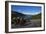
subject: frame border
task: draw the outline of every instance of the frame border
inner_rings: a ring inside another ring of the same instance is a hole
[[[18,1],[5,1],[5,33],[15,33],[26,32],[36,32],[41,31],[45,31],[45,3],[35,2],[30,2]],[[26,31],[22,31],[10,32],[8,30],[8,14],[9,16],[8,11],[8,6],[9,8],[8,3],[10,2],[15,3],[13,2],[20,3],[26,3],[37,4],[43,4],[44,6],[44,29],[42,30],[31,30],[33,31],[30,30]]]

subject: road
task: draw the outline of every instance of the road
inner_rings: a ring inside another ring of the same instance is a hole
[[[21,26],[22,25],[16,25],[16,27],[13,23],[12,25],[12,28],[27,28],[36,27],[40,27],[41,25],[41,20],[39,19],[33,19],[35,20],[30,20],[30,22],[26,22],[25,24]]]

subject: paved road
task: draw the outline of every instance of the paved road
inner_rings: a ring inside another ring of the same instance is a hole
[[[35,20],[31,20],[30,22],[26,22],[23,26],[19,25],[16,25],[16,27],[13,23],[12,26],[14,28],[25,28],[36,27],[40,27],[41,25],[41,20],[39,19]]]

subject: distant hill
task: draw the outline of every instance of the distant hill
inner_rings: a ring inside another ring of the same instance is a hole
[[[25,16],[25,15],[16,11],[12,11],[11,14],[12,12],[12,17],[21,17]]]
[[[24,14],[14,11],[12,11],[12,14],[15,14],[17,17],[17,15],[20,16],[26,16]]]
[[[23,17],[22,18],[30,19],[31,17],[31,15],[27,15],[20,13],[16,11],[15,11],[10,12],[12,13],[12,17],[21,17],[19,18]]]
[[[41,19],[41,12],[40,14],[34,15],[33,14],[32,19]]]
[[[41,17],[41,13],[36,15],[27,15],[20,13],[16,11],[12,11],[11,14],[12,12],[12,17],[21,17],[19,18],[23,17],[21,18],[32,19],[40,19]]]

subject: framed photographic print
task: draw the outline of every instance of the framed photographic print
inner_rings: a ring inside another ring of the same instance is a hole
[[[43,3],[31,2],[26,2],[14,1],[5,1],[5,30],[6,34],[8,32],[27,32],[40,31],[44,31],[45,29],[45,4]]]

